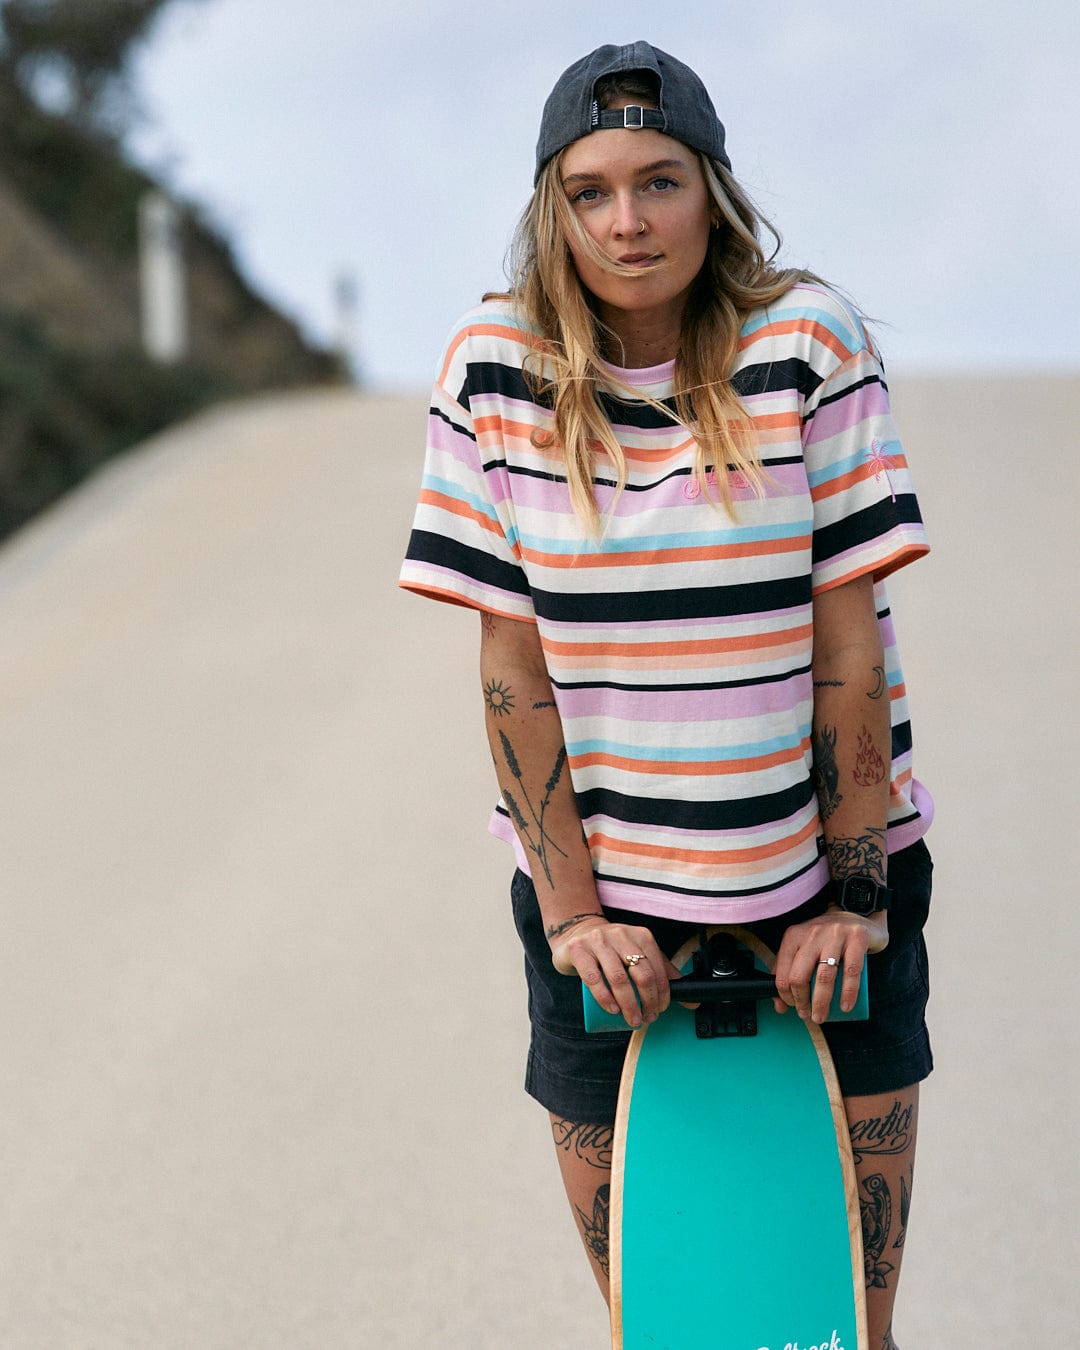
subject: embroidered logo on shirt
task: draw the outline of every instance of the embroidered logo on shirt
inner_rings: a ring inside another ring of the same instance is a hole
[[[896,495],[889,472],[897,468],[895,458],[888,453],[886,443],[875,437],[872,441],[871,448],[864,453],[870,469],[876,482],[880,482],[880,475],[884,473],[889,487],[891,500],[896,502]]]
[[[728,478],[729,487],[733,496],[738,496],[749,489],[749,484],[745,476],[738,470],[729,471]],[[692,475],[683,486],[683,495],[688,500],[695,500],[701,496],[702,490],[700,482],[696,475]],[[707,480],[710,491],[717,491],[717,482],[715,469],[709,468],[707,475]]]

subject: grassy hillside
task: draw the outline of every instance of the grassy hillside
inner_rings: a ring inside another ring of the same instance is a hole
[[[185,363],[166,367],[148,360],[140,351],[136,221],[139,200],[156,184],[126,161],[116,143],[41,110],[12,85],[0,86],[0,538],[11,531],[111,455],[214,400],[261,389],[330,382],[342,378],[335,357],[308,344],[296,326],[251,289],[237,268],[228,245],[190,209],[184,217],[183,243],[187,262],[190,351]]]

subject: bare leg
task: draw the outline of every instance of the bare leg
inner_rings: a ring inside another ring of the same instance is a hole
[[[898,1350],[891,1334],[892,1314],[906,1233],[912,1186],[918,1105],[918,1085],[897,1092],[844,1100],[852,1140],[862,1215],[869,1340],[870,1350]],[[550,1119],[564,1186],[597,1283],[606,1301],[609,1296],[609,1221],[610,1173],[613,1133],[612,1126],[569,1121],[553,1114]]]
[[[609,1205],[613,1126],[568,1121],[552,1113],[550,1119],[564,1186],[595,1277],[605,1299],[609,1297]]]
[[[897,1092],[844,1099],[850,1129],[860,1201],[866,1274],[866,1293],[870,1350],[898,1350],[892,1336],[892,1315],[907,1228],[912,1189],[918,1110],[918,1085]]]

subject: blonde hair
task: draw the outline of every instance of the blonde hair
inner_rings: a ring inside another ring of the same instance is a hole
[[[616,488],[611,510],[627,481],[626,459],[598,397],[602,389],[626,393],[686,427],[698,443],[694,471],[703,494],[734,515],[729,474],[738,471],[760,497],[767,479],[755,449],[753,423],[730,381],[742,324],[748,312],[775,301],[798,281],[821,282],[813,273],[772,265],[781,239],[722,165],[697,153],[715,216],[707,256],[684,311],[674,374],[674,416],[668,407],[619,380],[603,364],[605,337],[610,352],[618,340],[600,321],[579,278],[567,243],[570,239],[602,269],[616,275],[635,275],[634,270],[606,258],[585,232],[560,183],[561,151],[542,171],[532,197],[521,218],[511,248],[511,299],[538,340],[523,369],[534,396],[551,403],[555,431],[532,433],[536,447],[561,446],[573,509],[594,538],[603,532],[593,487],[596,451],[605,452],[615,470]],[[775,248],[767,258],[759,239],[763,227],[775,238]]]

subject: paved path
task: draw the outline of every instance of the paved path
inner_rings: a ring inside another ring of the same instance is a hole
[[[446,1347],[451,1350],[600,1350],[607,1325],[560,1197],[544,1116],[520,1092],[524,1024],[502,849],[483,834],[492,792],[475,679],[476,618],[394,589],[419,468],[423,404],[330,393],[273,399],[211,413],[116,464],[0,550],[0,853],[5,881],[0,976],[0,1066],[6,1091],[0,1138],[0,1348],[18,1350]],[[1070,892],[1079,728],[1073,691],[1078,615],[1075,546],[1077,383],[902,385],[896,398],[937,549],[894,586],[918,738],[918,770],[937,794],[934,1030],[939,1069],[925,1095],[923,1144],[899,1330],[904,1350],[972,1350],[990,1344],[1070,1344],[1076,1329],[1078,1033],[1069,1002],[1080,926]]]

